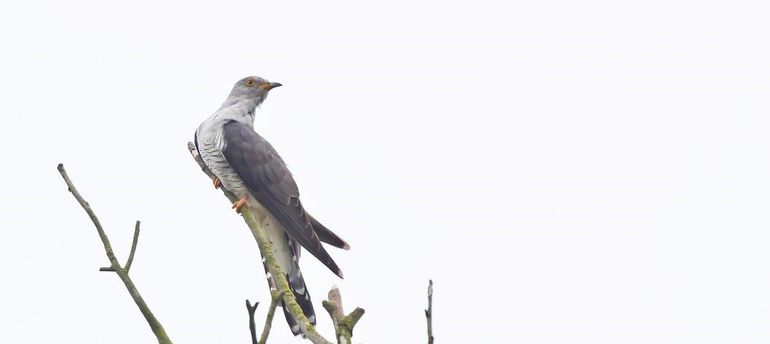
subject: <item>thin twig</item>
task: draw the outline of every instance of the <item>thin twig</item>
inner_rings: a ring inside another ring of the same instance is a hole
[[[57,168],[68,187],[68,191],[70,191],[77,201],[84,209],[95,226],[102,242],[107,256],[111,264],[109,268],[117,274],[135,302],[151,328],[160,344],[170,344],[172,343],[161,324],[155,317],[145,302],[128,274],[127,270],[121,267],[113,252],[111,245],[107,236],[102,227],[98,218],[88,203],[82,197],[68,176],[64,168],[63,164],[59,164]]]
[[[428,309],[425,310],[425,314],[427,322],[428,344],[434,344],[434,338],[432,328],[432,304],[433,288],[433,284],[432,280],[429,280],[428,295]]]
[[[256,336],[256,327],[254,319],[255,312],[259,303],[259,302],[255,303],[253,308],[248,299],[246,301],[246,305],[249,317],[249,327],[251,335],[252,343],[253,344],[258,344],[258,342]]]
[[[274,291],[270,294],[272,295],[271,302],[266,318],[264,326],[259,342],[259,344],[266,344],[271,328],[273,319],[276,309],[278,305],[281,301],[283,297],[284,291]]]
[[[137,220],[135,226],[135,230],[134,232],[132,244],[129,256],[125,265],[125,269],[127,273],[128,273],[132,264],[137,246],[140,232],[140,222],[141,221]]]
[[[272,246],[264,231],[251,215],[247,207],[241,208],[241,213],[251,232],[258,244],[259,249],[264,259],[269,271],[273,277],[276,285],[276,289],[284,293],[282,298],[286,309],[297,322],[303,335],[312,342],[316,344],[330,344],[332,343],[319,334],[309,320],[305,315],[290,290],[286,276],[282,271],[273,253]],[[208,168],[200,157],[194,144],[189,141],[188,149],[194,159],[206,175],[213,179],[215,176]],[[221,189],[231,202],[236,202],[238,198],[222,186]]]

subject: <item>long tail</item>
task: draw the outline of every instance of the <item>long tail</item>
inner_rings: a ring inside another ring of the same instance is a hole
[[[291,254],[291,268],[284,274],[287,280],[290,288],[296,300],[304,314],[313,326],[317,323],[311,299],[306,285],[298,264],[300,249],[301,245],[287,236],[289,247],[289,251]],[[295,336],[302,333],[298,323],[288,311],[285,302],[282,301],[281,304],[286,320],[292,332]],[[277,285],[273,277],[270,273],[263,256],[262,261],[271,291],[277,290]]]
[[[274,255],[284,273],[294,297],[311,324],[316,325],[316,318],[310,296],[298,263],[302,247],[299,242],[291,238],[271,216],[266,216],[261,221],[261,225],[272,243]],[[351,248],[348,244],[313,218],[309,217],[312,225],[320,240],[340,248],[347,249]],[[286,320],[293,334],[298,335],[302,333],[297,321],[288,311],[285,302],[281,302]],[[277,290],[277,286],[266,265],[264,256],[262,261],[271,290]],[[342,278],[341,273],[335,264],[333,271]],[[255,213],[259,213],[259,209],[255,209]]]

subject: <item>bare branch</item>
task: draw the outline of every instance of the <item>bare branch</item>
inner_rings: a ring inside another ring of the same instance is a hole
[[[434,338],[432,328],[432,304],[433,288],[433,284],[432,280],[429,280],[428,295],[428,309],[425,310],[425,314],[427,322],[428,344],[434,344]]]
[[[339,290],[336,286],[333,286],[331,290],[327,294],[329,302],[332,302],[335,306],[335,313],[330,315],[332,318],[335,329],[339,326],[339,320],[344,317],[344,308],[342,302],[341,294]]]
[[[333,287],[328,294],[328,300],[322,301],[322,305],[326,309],[333,321],[338,344],[348,344],[352,343],[352,334],[355,326],[365,312],[363,308],[357,308],[347,316],[343,316],[344,312],[342,306],[342,299],[338,288]]]
[[[312,342],[316,344],[332,344],[319,334],[304,313],[291,292],[285,275],[282,271],[273,253],[272,246],[264,231],[254,219],[249,212],[247,207],[241,208],[241,214],[258,244],[261,253],[264,258],[269,271],[273,277],[276,285],[277,290],[283,292],[282,299],[287,310],[297,322],[303,335]],[[198,153],[193,142],[188,142],[188,149],[193,157],[200,167],[203,172],[213,179],[215,176],[207,167]],[[231,202],[239,200],[236,196],[222,187],[221,189]]]
[[[246,305],[249,317],[249,327],[251,335],[252,343],[253,344],[258,344],[258,342],[256,336],[256,327],[254,319],[255,312],[259,303],[255,303],[253,307],[251,305],[248,299],[246,301]]]
[[[272,297],[271,302],[266,318],[263,330],[258,344],[266,344],[269,333],[270,332],[274,314],[278,305],[281,301],[283,297],[284,291],[274,291],[271,293]]]
[[[335,332],[337,332],[337,331],[339,320],[337,317],[337,306],[334,302],[325,300],[323,300],[322,303],[323,308],[324,308],[332,319],[334,324]]]
[[[89,205],[80,194],[68,176],[64,168],[63,164],[59,164],[57,168],[68,187],[68,191],[70,191],[77,201],[84,209],[95,226],[102,242],[107,256],[111,265],[109,268],[103,268],[99,271],[114,271],[119,277],[135,302],[151,328],[157,339],[159,344],[170,344],[172,343],[161,324],[155,317],[145,302],[131,279],[128,275],[128,271],[121,266],[114,254],[108,238],[102,227],[98,218]],[[138,233],[135,233],[135,244]]]
[[[137,220],[135,226],[135,230],[134,232],[132,244],[129,256],[125,265],[125,269],[127,273],[128,273],[132,264],[134,257],[136,249],[138,243],[138,239],[140,231],[140,221]]]
[[[365,313],[365,310],[357,306],[355,309],[341,320],[339,327],[343,330],[345,335],[352,337],[353,330],[355,326],[360,319]]]

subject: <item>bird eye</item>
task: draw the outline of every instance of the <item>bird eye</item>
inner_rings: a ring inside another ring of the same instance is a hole
[[[245,83],[246,86],[251,87],[255,85],[256,83],[257,82],[253,79],[248,79]]]

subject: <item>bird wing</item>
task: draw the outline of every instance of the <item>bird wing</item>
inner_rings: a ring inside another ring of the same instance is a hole
[[[291,238],[295,240],[337,275],[342,277],[342,272],[323,247],[313,227],[312,219],[304,209],[300,200],[298,188],[289,170],[272,145],[259,135],[248,125],[234,121],[230,121],[224,125],[223,137],[225,142],[223,153],[226,160],[246,185],[252,194],[276,219],[285,229]]]
[[[348,250],[350,249],[350,245],[333,232],[323,225],[317,220],[311,216],[308,215],[314,230],[322,242],[329,244],[335,247],[343,249]]]

